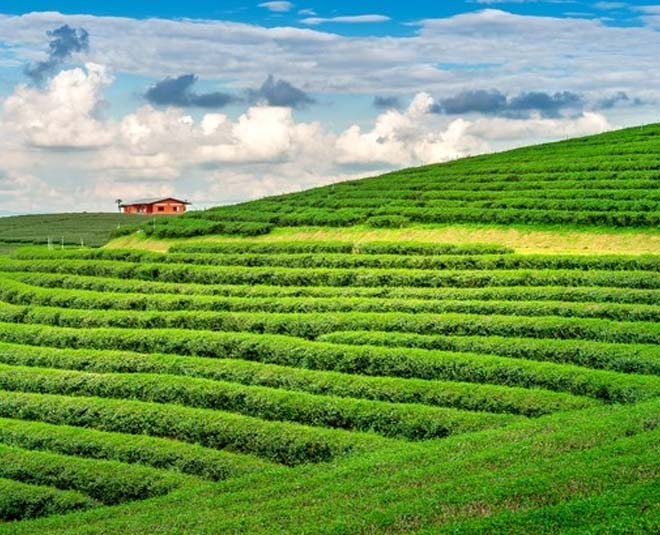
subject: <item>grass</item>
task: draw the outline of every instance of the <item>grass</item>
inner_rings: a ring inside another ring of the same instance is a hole
[[[10,255],[14,253],[20,246],[19,244],[13,243],[8,243],[0,242],[0,256],[5,255]]]
[[[150,532],[164,534],[193,533],[307,534],[428,533],[562,533],[575,528],[584,533],[652,533],[660,526],[657,476],[660,456],[658,424],[659,404],[655,401],[624,408],[612,407],[551,416],[513,428],[483,432],[397,449],[386,449],[325,467],[304,466],[293,470],[266,473],[211,486],[183,490],[141,504],[31,522],[0,529],[0,533],[117,534]]]
[[[647,534],[660,532],[660,230],[652,224],[660,210],[656,174],[660,127],[655,126],[447,163],[181,217],[114,239],[102,249],[46,250],[44,236],[67,230],[72,245],[83,227],[102,244],[120,216],[85,214],[0,220],[0,241],[37,242],[0,261],[0,522],[0,535],[265,534],[340,535],[413,534]]]
[[[420,242],[463,244],[495,243],[512,248],[518,253],[569,254],[660,254],[660,230],[646,229],[576,228],[560,229],[549,227],[515,227],[460,224],[451,225],[416,226],[399,229],[374,229],[362,226],[334,229],[319,227],[298,227],[279,228],[266,235],[251,239],[267,242],[274,241],[348,241],[356,243],[409,241]],[[242,239],[225,236],[210,236],[182,239],[159,239],[145,236],[129,235],[111,240],[105,247],[113,249],[135,249],[166,253],[172,246],[193,242],[219,242]]]

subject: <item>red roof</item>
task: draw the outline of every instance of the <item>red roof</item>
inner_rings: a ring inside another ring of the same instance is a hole
[[[119,205],[122,207],[141,205],[151,205],[167,201],[174,201],[174,202],[187,205],[189,202],[184,200],[180,200],[172,197],[166,197],[164,198],[154,198],[142,199],[131,201],[123,202]]]

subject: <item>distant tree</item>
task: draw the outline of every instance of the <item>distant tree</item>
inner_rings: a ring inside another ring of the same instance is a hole
[[[123,199],[116,199],[115,202],[116,203],[118,207],[118,211],[121,212],[121,205],[123,201],[121,200]]]

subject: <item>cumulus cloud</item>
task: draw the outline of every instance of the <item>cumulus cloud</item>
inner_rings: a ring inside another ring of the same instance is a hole
[[[264,105],[250,106],[235,120],[222,113],[209,112],[196,119],[179,107],[156,108],[147,104],[117,120],[105,120],[95,111],[103,100],[102,91],[110,79],[102,66],[88,64],[85,69],[73,69],[59,73],[43,90],[21,86],[3,103],[0,134],[11,141],[15,153],[1,153],[13,178],[0,180],[0,190],[9,192],[0,205],[9,202],[23,210],[31,209],[29,191],[40,191],[53,207],[77,204],[87,209],[112,208],[113,199],[175,193],[212,204],[301,189],[405,166],[442,161],[519,144],[519,140],[543,140],[602,131],[611,127],[603,116],[593,113],[571,118],[520,118],[488,117],[470,120],[429,113],[437,103],[428,93],[418,93],[404,110],[388,109],[377,116],[371,127],[353,124],[336,134],[317,122],[297,122],[291,107]],[[63,159],[62,148],[88,150]],[[35,174],[33,150],[41,150],[38,162],[44,168]],[[68,179],[51,183],[54,168]]]
[[[535,116],[525,119],[516,119],[499,117],[493,118],[481,118],[472,122],[468,132],[483,139],[488,139],[491,143],[506,142],[502,145],[493,145],[499,147],[506,147],[518,139],[533,139],[537,142],[555,140],[601,133],[613,128],[605,116],[601,114],[592,112],[585,112],[578,116],[567,118],[550,118]]]
[[[58,67],[71,57],[73,53],[87,51],[89,48],[89,33],[83,28],[75,29],[66,24],[46,33],[50,39],[48,49],[48,56],[46,60],[40,61],[26,67],[25,72],[28,77],[38,84],[42,83],[45,79],[56,71]]]
[[[193,91],[192,88],[199,78],[193,74],[185,74],[174,78],[168,77],[158,82],[152,86],[145,92],[144,96],[147,101],[155,105],[168,106],[209,108],[220,108],[237,100],[235,96],[222,92],[213,92],[200,94]]]
[[[337,138],[338,160],[343,163],[376,163],[394,166],[405,166],[446,160],[486,150],[488,144],[466,133],[469,122],[458,118],[443,129],[429,120],[429,112],[435,104],[433,98],[427,93],[419,93],[414,98],[406,110],[402,112],[391,109],[378,116],[372,129],[365,132],[357,125],[352,126]]]
[[[19,85],[13,94],[4,101],[2,108],[2,125],[4,130],[29,145],[42,148],[61,149],[85,149],[102,146],[111,142],[112,134],[99,116],[99,110],[103,101],[102,90],[111,83],[112,79],[103,66],[88,62],[83,69],[79,68],[63,71],[51,79],[44,89]]]
[[[278,13],[290,11],[294,6],[294,4],[290,2],[286,1],[269,1],[258,4],[258,6],[268,9],[269,11]]]
[[[302,108],[315,102],[308,94],[285,80],[281,79],[277,80],[270,74],[258,90],[248,90],[248,97],[252,102],[263,103],[273,106],[280,106],[296,108]]]
[[[498,90],[468,90],[451,97],[445,98],[435,105],[431,111],[435,113],[445,113],[451,115],[473,113],[491,114],[515,116],[523,116],[535,113],[548,117],[558,117],[564,109],[580,110],[584,103],[583,96],[568,91],[551,93],[539,91],[524,92],[517,95],[508,97]]]

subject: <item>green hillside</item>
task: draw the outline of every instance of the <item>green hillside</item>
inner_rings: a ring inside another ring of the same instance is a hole
[[[87,246],[95,247],[103,245],[109,240],[113,232],[123,225],[133,225],[143,223],[145,219],[141,216],[116,213],[65,213],[63,214],[49,214],[0,217],[0,253],[10,245],[31,244],[47,244],[49,239],[55,245],[60,245],[63,241],[64,245],[79,245],[83,243]]]
[[[660,532],[660,254],[619,254],[623,251],[660,252],[659,231],[654,227],[660,155],[651,150],[660,128],[645,128],[465,160],[160,221],[149,239],[134,233],[101,249],[26,247],[0,259],[0,534],[346,534],[647,534]],[[562,243],[579,235],[594,246],[566,255]],[[509,200],[537,200],[536,208],[503,206],[499,191]],[[505,214],[516,225],[487,224],[493,214]]]
[[[242,204],[187,214],[184,218],[170,221],[154,230],[157,237],[178,237],[220,233],[259,235],[278,227],[301,226],[345,227],[355,225],[395,228],[418,224],[482,223],[656,228],[660,223],[660,124],[632,128],[590,137],[531,147],[394,172],[378,177],[348,182]]]

